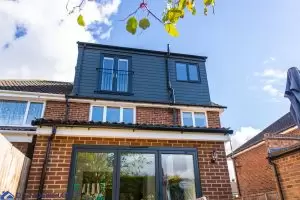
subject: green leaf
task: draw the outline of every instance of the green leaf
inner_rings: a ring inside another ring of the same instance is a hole
[[[178,37],[179,35],[179,33],[177,29],[176,28],[175,24],[165,24],[165,29],[169,34],[170,35],[174,37]]]
[[[195,7],[193,7],[192,14],[192,15],[196,15],[196,11],[197,12]]]
[[[134,17],[130,17],[127,21],[126,30],[132,34],[134,35],[136,32],[136,31],[138,24],[137,19]]]
[[[147,29],[150,25],[150,21],[146,18],[144,18],[140,20],[139,23],[139,27],[143,29],[143,30]]]
[[[77,19],[77,23],[81,26],[85,26],[85,22],[82,15],[80,14]]]
[[[178,5],[178,9],[182,10],[185,9],[186,5],[186,1],[188,0],[179,0]]]
[[[203,0],[205,6],[214,6],[215,2],[215,0]]]
[[[204,9],[204,15],[206,15],[207,17],[208,10],[206,6]]]
[[[177,22],[179,18],[184,16],[184,11],[176,8],[173,8],[169,10],[166,15],[167,15],[167,19],[169,20],[165,20],[170,22],[172,23],[176,23]]]

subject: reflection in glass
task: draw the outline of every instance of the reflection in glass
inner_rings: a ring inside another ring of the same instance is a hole
[[[193,126],[192,112],[185,112],[181,113],[183,114],[183,125],[186,126]]]
[[[184,81],[188,80],[187,75],[187,71],[186,64],[178,63],[176,63],[176,68],[177,80],[184,80]]]
[[[189,65],[189,80],[192,81],[198,81],[199,79],[198,70],[198,66],[196,65]]]
[[[195,126],[198,127],[205,127],[206,125],[206,118],[205,113],[197,112],[194,113],[195,119]]]
[[[107,107],[107,110],[106,121],[111,123],[116,122],[120,122],[120,108],[112,107]]]
[[[155,154],[127,153],[121,153],[120,185],[120,195],[119,200],[155,200]]]
[[[103,200],[112,200],[112,192],[113,171],[114,153],[97,153],[83,152],[79,152],[76,159],[75,180],[73,187],[74,190],[72,198],[74,200],[84,200],[88,199]]]
[[[193,155],[168,154],[161,154],[161,160],[163,172],[163,190],[164,200],[196,200],[195,179],[194,168]]]
[[[123,122],[126,123],[133,123],[133,109],[131,108],[123,108]]]
[[[92,121],[103,121],[103,117],[104,107],[100,106],[94,106],[92,112]]]
[[[112,89],[113,79],[113,75],[114,59],[112,58],[105,57],[103,61],[102,77],[101,90],[107,90],[111,91]]]

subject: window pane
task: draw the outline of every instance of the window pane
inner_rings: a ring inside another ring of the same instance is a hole
[[[117,81],[117,91],[126,92],[128,91],[128,60],[120,59],[118,60],[118,64]]]
[[[5,101],[1,100],[0,103],[0,125],[22,125],[24,120],[27,103],[27,102],[8,101]]]
[[[196,112],[194,113],[195,121],[195,126],[200,127],[206,127],[206,118],[205,113]]]
[[[124,108],[123,111],[123,122],[126,123],[133,123],[133,109],[131,108]]]
[[[177,80],[187,80],[187,71],[186,64],[178,63],[176,63],[176,68]]]
[[[104,107],[98,106],[94,106],[92,112],[92,119],[90,120],[95,121],[103,121],[103,115]]]
[[[193,124],[192,113],[190,112],[184,112],[182,113],[183,117],[182,115],[183,119],[183,125],[186,126],[193,126]]]
[[[114,62],[113,58],[107,58],[105,57],[103,61],[102,77],[101,90],[107,90],[111,91],[112,90],[113,80],[113,70]]]
[[[74,189],[72,200],[92,199],[99,199],[112,200],[113,189],[113,173],[114,153],[99,153],[83,152],[79,152],[76,156],[75,177],[75,181],[73,187],[73,191]]]
[[[189,65],[189,80],[193,81],[197,81],[199,80],[198,67],[197,65]]]
[[[121,162],[120,177],[120,195],[119,200],[152,200],[156,199],[156,195],[155,186],[156,188],[155,179],[155,154],[126,153],[122,153],[120,158]]]
[[[163,191],[164,199],[173,200],[189,200],[196,199],[195,179],[194,168],[194,161],[192,155],[168,154],[161,154],[161,160],[163,171]]]
[[[106,121],[109,122],[120,122],[120,108],[108,107],[107,108],[107,112]]]
[[[42,116],[43,103],[30,103],[30,104],[27,117],[26,122],[27,125],[31,125],[31,121],[42,117],[41,114]]]

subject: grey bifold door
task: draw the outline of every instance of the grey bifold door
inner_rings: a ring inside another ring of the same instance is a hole
[[[190,148],[145,148],[94,146],[78,145],[74,145],[73,150],[68,189],[68,199],[77,200],[89,199],[98,200],[193,200],[201,196],[199,172],[196,149]]]

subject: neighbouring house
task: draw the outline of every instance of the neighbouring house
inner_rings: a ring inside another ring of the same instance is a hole
[[[8,141],[9,141],[24,154],[31,159],[33,155],[36,127],[31,125],[31,121],[38,118],[42,118],[44,114],[46,102],[52,98],[59,98],[64,99],[66,94],[72,93],[72,83],[62,82],[34,80],[0,80],[0,133],[4,135]]]
[[[34,146],[31,166],[27,186],[26,199],[57,199],[61,198],[72,199],[84,199],[88,198],[112,200],[169,199],[179,199],[186,200],[204,196],[211,200],[225,200],[232,199],[232,195],[225,153],[224,142],[228,140],[232,130],[221,127],[220,115],[226,107],[211,102],[205,64],[207,57],[149,50],[85,43],[79,42],[77,64],[75,70],[74,84],[57,82],[51,82],[45,87],[47,81],[34,81],[31,85],[29,81],[15,81],[0,90],[7,93],[8,100],[15,100],[11,96],[17,96],[19,100],[28,102],[23,121],[28,118],[31,102],[42,102],[42,111],[34,114],[32,126],[28,126],[32,131],[17,134],[33,138],[29,141],[16,141]]]
[[[247,200],[263,198],[272,200],[275,199],[281,199],[282,194],[284,199],[299,199],[300,195],[300,190],[295,189],[299,186],[287,185],[291,183],[284,178],[290,175],[285,170],[290,171],[283,167],[288,163],[297,165],[295,166],[290,165],[290,170],[295,170],[299,163],[298,164],[291,162],[285,162],[291,154],[287,153],[291,147],[294,154],[294,145],[298,146],[300,143],[300,131],[294,122],[289,112],[252,138],[226,157],[233,159],[240,198]],[[288,182],[284,189],[280,186],[282,180]],[[299,181],[299,177],[294,176],[293,178],[289,177],[291,180],[295,178],[295,182]],[[289,173],[294,174],[300,173],[300,169]],[[275,171],[273,163],[275,163],[275,168],[281,169],[279,173]],[[292,195],[286,188],[290,187],[293,191]],[[289,198],[296,193],[298,198]],[[285,153],[281,154],[282,150]]]

